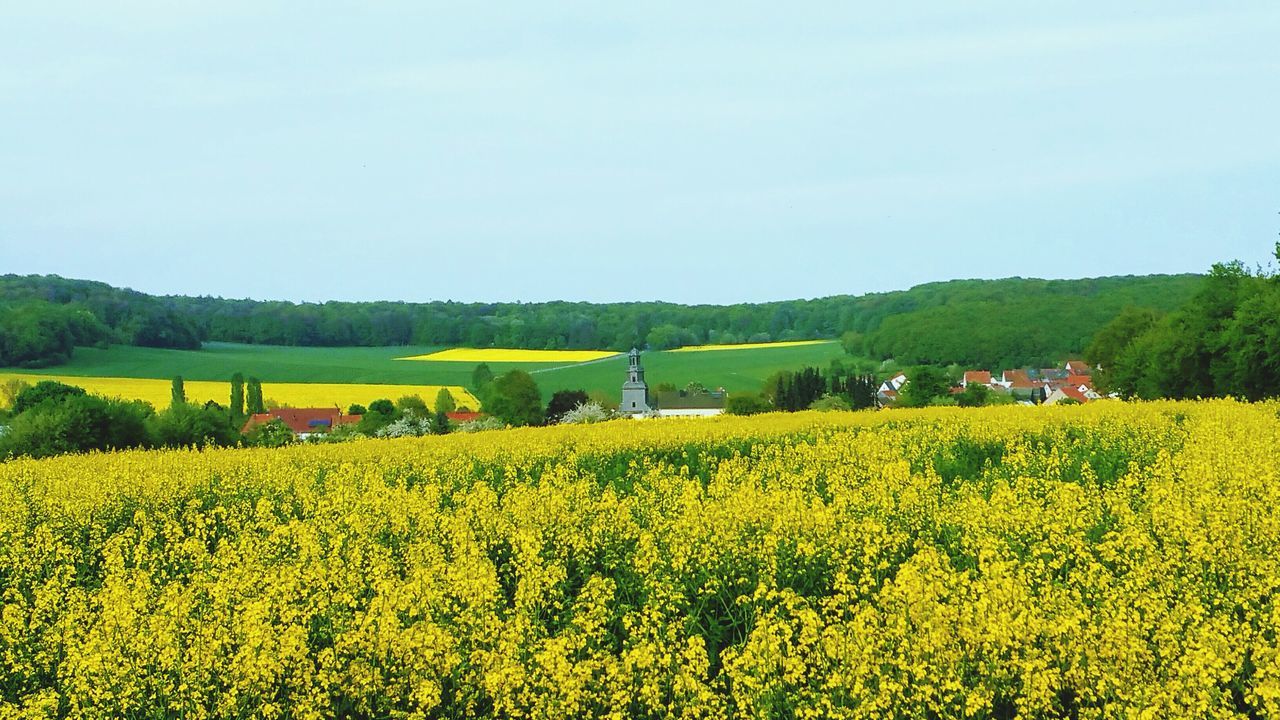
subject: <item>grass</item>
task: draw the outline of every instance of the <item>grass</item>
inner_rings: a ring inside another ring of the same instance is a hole
[[[113,346],[108,349],[78,348],[69,364],[43,370],[21,370],[25,374],[61,376],[168,379],[178,374],[188,381],[227,381],[235,371],[260,378],[266,386],[275,383],[343,383],[469,386],[473,362],[400,362],[397,358],[434,353],[444,348],[422,346],[313,348],[207,343],[202,351],[189,351]],[[845,356],[838,341],[745,349],[728,352],[648,352],[642,358],[650,387],[666,382],[682,387],[693,380],[712,388],[723,387],[732,392],[756,392],[766,377],[779,369],[795,369],[808,365],[826,367],[832,358]],[[517,368],[533,373],[546,399],[559,388],[618,393],[628,363],[625,354],[584,363],[489,362],[495,375]]]

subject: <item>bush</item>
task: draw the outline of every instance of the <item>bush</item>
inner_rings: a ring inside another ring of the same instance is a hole
[[[733,415],[751,415],[769,412],[774,409],[767,399],[760,395],[735,395],[729,397],[726,404],[726,413]]]
[[[69,453],[154,446],[147,419],[154,413],[149,405],[141,402],[110,399],[81,394],[68,394],[60,398],[50,397],[16,415],[0,440],[0,457],[15,456],[45,457]]]
[[[833,395],[826,395],[813,403],[810,407],[810,409],[822,411],[850,411],[852,408],[848,401],[842,397]]]
[[[507,425],[499,419],[494,417],[484,417],[461,424],[455,429],[459,432],[466,433],[505,429]]]
[[[585,402],[562,414],[559,420],[559,424],[588,424],[605,421],[611,419],[611,413],[596,403]]]
[[[258,425],[245,435],[245,440],[248,445],[258,447],[280,447],[291,444],[296,440],[294,433],[285,423],[278,418],[274,418],[269,421]]]
[[[432,433],[432,423],[429,418],[406,412],[404,416],[377,430],[374,435],[379,438],[421,437]]]

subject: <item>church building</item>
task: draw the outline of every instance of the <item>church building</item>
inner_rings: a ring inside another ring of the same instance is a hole
[[[622,399],[620,407],[621,412],[627,414],[641,414],[651,412],[652,408],[647,384],[644,378],[644,371],[640,361],[640,350],[633,348],[629,354],[629,366],[627,372],[627,378],[622,387]]]

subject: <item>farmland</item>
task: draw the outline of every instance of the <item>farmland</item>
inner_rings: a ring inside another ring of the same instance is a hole
[[[264,397],[269,404],[276,403],[294,407],[335,407],[346,408],[353,404],[367,404],[378,399],[396,399],[409,395],[416,395],[431,404],[441,388],[446,386],[460,406],[479,407],[479,402],[464,386],[396,385],[357,383],[273,383],[264,385]],[[88,392],[106,397],[143,400],[160,409],[171,402],[171,381],[159,379],[0,373],[0,382],[13,378],[32,383],[49,378],[84,388]],[[184,381],[185,397],[190,402],[201,404],[211,400],[226,405],[230,389],[226,381],[194,381]]]
[[[348,383],[429,386],[469,386],[475,361],[406,361],[399,358],[431,355],[445,349],[428,347],[314,348],[207,343],[203,350],[193,351],[112,346],[108,349],[78,348],[70,363],[47,370],[13,372],[63,377],[146,378],[165,380],[179,374],[189,381],[215,381],[225,383],[235,371],[261,378],[266,386],[283,383]],[[643,359],[650,384],[669,382],[681,386],[693,381],[734,391],[755,392],[766,377],[778,369],[828,365],[831,359],[845,355],[837,342],[822,342],[795,346],[757,347],[729,352],[647,352]],[[612,356],[593,362],[525,362],[493,361],[488,363],[497,375],[514,368],[531,372],[546,396],[558,389],[580,389],[617,393],[628,360],[623,356]]]
[[[1275,717],[1280,711],[1280,650],[1276,590],[1280,585],[1280,406],[1213,401],[877,413],[804,413],[699,421],[628,422],[269,450],[151,451],[0,464],[0,715],[234,717],[1241,717]]]

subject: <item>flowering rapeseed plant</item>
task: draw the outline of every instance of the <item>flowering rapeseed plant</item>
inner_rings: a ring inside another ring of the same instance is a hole
[[[1043,408],[936,409],[885,413],[803,413],[689,422],[621,422],[281,449],[137,452],[0,464],[0,717],[439,717],[1156,718],[1280,717],[1280,616],[1275,599],[1280,585],[1280,406],[1216,401]]]

